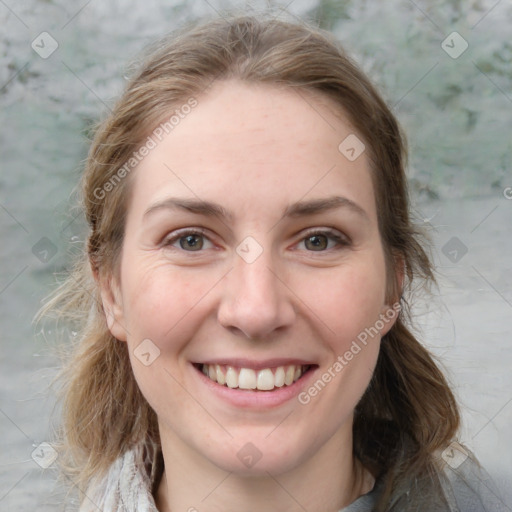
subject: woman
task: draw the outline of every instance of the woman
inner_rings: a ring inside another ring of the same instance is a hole
[[[86,254],[54,301],[79,323],[81,337],[66,372],[63,432],[68,465],[82,494],[81,510],[124,511],[232,510],[327,511],[491,511],[501,502],[485,489],[476,462],[455,439],[459,423],[458,407],[446,381],[429,354],[409,330],[404,293],[413,301],[411,282],[433,280],[432,269],[409,218],[404,166],[405,144],[394,117],[369,81],[328,34],[297,24],[243,17],[210,22],[157,43],[109,116],[97,129],[82,181],[83,206],[90,230]]]

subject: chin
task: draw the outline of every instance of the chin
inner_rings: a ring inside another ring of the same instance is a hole
[[[296,468],[300,463],[301,456],[290,456],[290,451],[286,452],[282,450],[278,453],[265,450],[260,450],[253,444],[248,442],[237,452],[230,456],[225,453],[210,459],[211,462],[222,470],[244,477],[268,477],[269,474],[275,476],[289,472]]]
[[[273,437],[266,432],[267,439],[260,435],[252,435],[247,431],[226,443],[221,443],[216,446],[208,446],[202,455],[216,466],[224,471],[247,477],[253,477],[268,476],[269,473],[275,476],[289,472],[298,467],[314,454],[318,449],[317,443],[308,447],[305,442],[295,439],[284,430],[279,434]]]

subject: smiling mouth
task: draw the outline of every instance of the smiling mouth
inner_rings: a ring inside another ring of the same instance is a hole
[[[312,369],[314,365],[292,365],[280,366],[273,368],[264,368],[259,370],[216,364],[195,364],[194,366],[212,381],[222,386],[234,389],[257,391],[270,391],[291,385],[303,377],[306,373]]]

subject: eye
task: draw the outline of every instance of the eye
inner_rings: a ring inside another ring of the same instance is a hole
[[[212,248],[213,246],[212,242],[208,239],[202,231],[198,230],[182,230],[165,240],[164,245],[167,247],[172,247],[189,252],[198,252],[204,249]]]
[[[300,243],[303,243],[305,248],[309,251],[321,252],[335,248],[349,245],[349,241],[345,237],[334,231],[330,230],[319,230],[315,231],[311,231],[305,235],[307,236],[302,239]]]

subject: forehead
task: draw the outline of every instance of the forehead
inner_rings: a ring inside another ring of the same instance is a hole
[[[339,149],[340,143],[354,134],[354,130],[342,110],[329,99],[313,92],[266,84],[249,84],[236,81],[216,82],[205,94],[197,96],[197,105],[171,127],[167,126],[168,133],[161,134],[161,129],[151,135],[156,145],[136,168],[133,207],[143,207],[144,203],[164,199],[166,195],[194,197],[227,203],[238,203],[238,207],[255,208],[266,214],[269,202],[280,202],[279,207],[307,196],[320,197],[338,192],[363,205],[370,215],[374,210],[373,188],[366,155],[362,154],[352,162]]]

